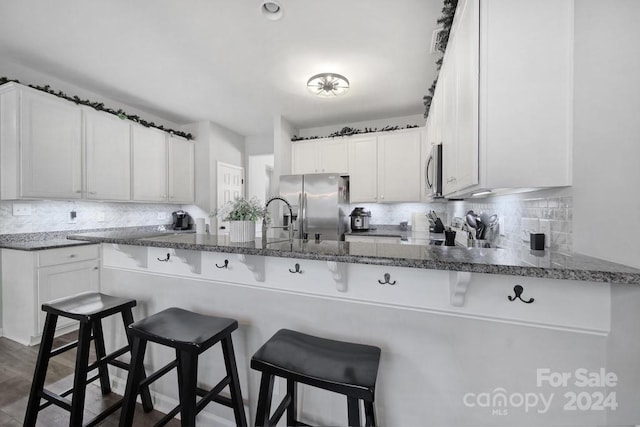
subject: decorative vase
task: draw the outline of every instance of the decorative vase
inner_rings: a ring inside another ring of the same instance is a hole
[[[229,231],[230,242],[251,242],[255,240],[255,221],[229,221]]]

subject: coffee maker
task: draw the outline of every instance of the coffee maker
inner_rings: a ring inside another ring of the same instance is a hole
[[[191,229],[192,221],[190,215],[184,211],[180,210],[172,213],[173,219],[172,228],[175,230],[187,230]]]

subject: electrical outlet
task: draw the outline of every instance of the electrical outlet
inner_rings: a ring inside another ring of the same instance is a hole
[[[69,212],[69,219],[68,223],[71,224],[75,224],[77,221],[77,212],[74,210],[73,210]]]
[[[550,247],[551,237],[551,220],[545,219],[541,219],[539,222],[539,233],[544,233],[545,235],[545,247],[549,248]]]
[[[13,216],[28,216],[32,215],[32,209],[30,204],[16,203],[14,203],[12,207],[13,212]]]
[[[499,232],[499,235],[504,237],[506,234],[506,225],[507,221],[505,216],[498,214],[498,224],[497,224]]]
[[[522,238],[523,242],[530,242],[530,233],[537,233],[539,229],[539,218],[522,218],[521,223]]]
[[[104,222],[105,220],[105,213],[103,212],[98,212],[96,215],[96,221],[99,222]]]

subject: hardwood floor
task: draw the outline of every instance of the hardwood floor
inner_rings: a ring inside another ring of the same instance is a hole
[[[24,346],[8,339],[0,337],[0,427],[17,426],[22,425],[39,346],[30,347]],[[46,387],[55,392],[62,392],[72,386],[75,358],[75,350],[71,350],[54,358],[50,362],[47,373]],[[99,380],[87,386],[85,406],[85,421],[90,419],[117,400],[120,396],[114,393],[106,396],[100,394]],[[68,425],[69,419],[69,412],[52,405],[39,412],[37,425],[44,427],[55,427]],[[143,412],[142,407],[138,403],[133,425],[143,427],[154,425],[164,414],[154,410],[148,414]],[[111,427],[118,425],[120,411],[117,411],[99,425]],[[60,345],[75,339],[75,333],[70,333],[58,338],[54,342],[54,348]],[[179,426],[180,422],[174,419],[167,426]]]

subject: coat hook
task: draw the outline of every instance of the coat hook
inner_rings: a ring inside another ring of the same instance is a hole
[[[170,253],[167,253],[166,258],[162,259],[161,258],[157,258],[158,261],[164,262],[168,262],[170,259]]]
[[[514,301],[518,299],[523,302],[528,304],[532,303],[536,299],[532,298],[528,299],[530,300],[525,301],[521,296],[524,290],[522,286],[521,285],[517,285],[515,286],[514,287],[514,291],[515,295],[513,296],[508,296],[509,301]]]
[[[292,273],[297,273],[302,274],[302,269],[301,271],[300,266],[297,262],[294,267],[295,267],[295,270],[293,270],[289,269],[289,272]]]
[[[215,266],[218,268],[228,268],[229,261],[227,260],[229,259],[225,259],[223,265],[218,265],[216,262]]]
[[[389,273],[385,273],[384,276],[384,281],[378,280],[379,284],[384,284],[395,285],[396,283],[396,281],[390,282],[390,275]]]

